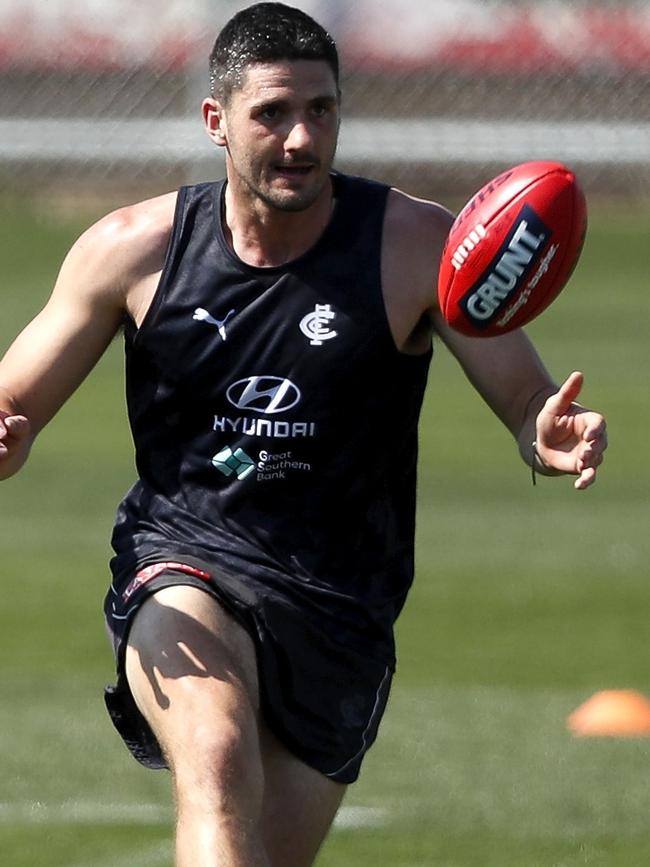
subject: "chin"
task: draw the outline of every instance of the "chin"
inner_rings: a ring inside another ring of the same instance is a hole
[[[276,209],[285,212],[301,212],[306,210],[314,204],[318,197],[313,195],[308,197],[306,196],[279,198],[272,202]]]
[[[280,190],[272,191],[266,199],[267,203],[282,211],[289,212],[298,212],[306,210],[312,206],[317,202],[323,191],[325,184],[324,182],[317,186],[311,186],[307,189],[295,190]]]

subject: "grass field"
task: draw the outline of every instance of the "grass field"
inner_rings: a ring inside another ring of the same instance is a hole
[[[608,465],[595,489],[576,494],[569,479],[543,480],[534,488],[507,435],[482,406],[442,347],[433,365],[422,427],[417,582],[399,625],[400,665],[389,712],[359,784],[351,789],[341,821],[321,854],[319,867],[573,867],[639,867],[650,862],[650,740],[574,740],[565,729],[566,715],[598,689],[630,687],[650,692],[648,641],[649,483],[646,443],[649,423],[650,313],[648,294],[650,211],[594,205],[585,253],[569,289],[529,331],[558,379],[577,367],[587,373],[584,401],[608,412],[611,437]],[[134,473],[122,398],[121,347],[117,341],[84,386],[43,434],[22,474],[2,485],[0,649],[0,864],[16,867],[171,867],[171,816],[167,775],[144,771],[128,756],[104,713],[100,688],[112,678],[112,660],[101,617],[113,511]],[[5,210],[0,237],[4,305],[0,331],[2,346],[43,302],[64,252],[83,225],[36,215],[15,206]]]

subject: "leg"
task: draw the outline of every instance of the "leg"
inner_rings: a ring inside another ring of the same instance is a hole
[[[177,806],[177,867],[270,867],[260,828],[264,793],[264,773],[260,747],[255,652],[250,638],[207,593],[194,587],[176,586],[162,589],[143,604],[132,625],[126,657],[126,674],[136,702],[158,738],[172,770]]]
[[[346,790],[346,786],[334,782],[306,765],[294,756],[264,726],[261,739],[265,778],[265,788],[263,804],[263,837],[273,867],[311,867],[318,851],[328,832]]]

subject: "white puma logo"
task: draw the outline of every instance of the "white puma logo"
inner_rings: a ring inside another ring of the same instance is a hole
[[[203,322],[216,326],[223,341],[226,341],[226,335],[225,324],[229,317],[235,313],[234,309],[229,311],[223,320],[218,320],[211,315],[208,311],[203,308],[196,308],[192,319]]]

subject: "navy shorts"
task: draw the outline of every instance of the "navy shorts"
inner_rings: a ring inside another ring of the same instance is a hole
[[[395,663],[371,657],[333,640],[325,628],[320,628],[290,601],[273,594],[252,590],[244,581],[224,575],[215,575],[207,564],[190,557],[147,565],[119,586],[112,585],[106,600],[106,618],[117,661],[117,685],[105,690],[106,705],[115,726],[135,758],[149,768],[162,768],[167,766],[156,738],[135,704],[124,675],[124,656],[129,627],[138,608],[149,595],[164,587],[181,584],[199,587],[213,596],[249,634],[256,648],[262,712],[266,723],[282,743],[301,760],[335,781],[347,784],[356,780],[365,754],[374,741],[387,702]]]

